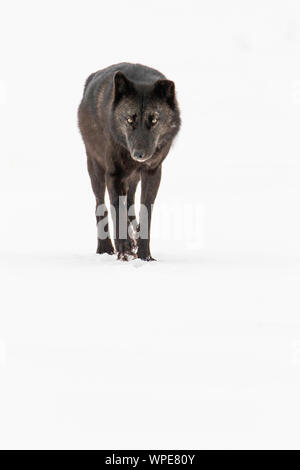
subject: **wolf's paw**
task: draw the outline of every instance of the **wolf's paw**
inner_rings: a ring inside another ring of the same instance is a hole
[[[118,260],[128,261],[136,258],[136,245],[133,239],[126,239],[126,240],[122,240],[118,241],[117,246]]]
[[[130,261],[135,259],[136,258],[137,258],[136,254],[128,253],[118,253],[118,260],[125,261]]]
[[[115,252],[114,248],[110,239],[102,240],[98,239],[98,244],[96,252],[96,254],[107,254],[111,255],[115,254]]]
[[[147,256],[146,258],[139,258],[143,260],[144,261],[148,261],[146,262],[153,261],[158,261],[156,259],[151,256]]]
[[[148,261],[157,261],[156,259],[151,256],[151,254],[139,253],[138,251],[137,256],[138,258],[144,261],[150,262]]]

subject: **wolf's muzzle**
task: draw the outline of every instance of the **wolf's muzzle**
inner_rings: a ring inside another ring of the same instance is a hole
[[[147,157],[145,152],[142,150],[133,150],[132,154],[131,155],[134,160],[139,162],[143,162],[147,160],[150,157]]]

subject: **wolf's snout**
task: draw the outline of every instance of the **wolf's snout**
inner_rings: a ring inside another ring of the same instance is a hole
[[[139,160],[140,160],[144,159],[145,155],[145,152],[142,150],[135,150],[134,149],[133,154],[134,159]]]

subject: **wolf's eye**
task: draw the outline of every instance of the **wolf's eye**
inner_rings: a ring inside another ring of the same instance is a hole
[[[156,119],[158,118],[152,118],[151,122],[152,124],[156,124],[158,120]]]
[[[127,121],[130,125],[131,124],[133,123],[133,119],[129,117],[128,116]]]

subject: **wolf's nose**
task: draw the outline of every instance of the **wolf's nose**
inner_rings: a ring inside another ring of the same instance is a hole
[[[141,150],[135,150],[133,155],[135,159],[140,160],[138,159],[143,159],[143,158],[145,154],[145,152]]]

